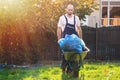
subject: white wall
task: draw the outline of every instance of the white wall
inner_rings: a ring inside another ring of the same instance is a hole
[[[99,12],[100,14],[99,9],[98,11],[94,11],[89,17],[88,15],[88,26],[92,27],[96,27],[96,22],[98,25],[99,28],[100,19],[99,21],[100,17],[100,16]]]

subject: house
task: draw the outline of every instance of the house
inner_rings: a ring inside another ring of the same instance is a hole
[[[95,11],[89,16],[87,16],[87,18],[85,22],[83,21],[82,20],[83,26],[84,24],[92,27],[96,27],[96,22],[98,25],[98,27],[102,27],[113,26],[120,26],[120,0],[96,0],[99,1],[100,5],[99,6],[99,10]]]

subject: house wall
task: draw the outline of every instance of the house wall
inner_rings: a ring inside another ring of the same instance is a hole
[[[88,17],[88,26],[96,27],[96,23],[97,23],[99,27],[100,19],[99,21],[100,17],[100,11],[98,10],[99,11],[95,11],[89,16]]]
[[[119,15],[114,14],[113,18],[118,18],[118,19],[110,20],[110,23],[108,23],[108,19],[110,19],[110,18],[108,18],[107,14],[106,16],[104,16],[104,18],[102,18],[101,14],[103,14],[101,13],[101,1],[104,1],[105,2],[104,5],[105,5],[106,1],[108,1],[108,0],[96,0],[99,1],[100,4],[99,9],[98,11],[95,11],[90,16],[88,16],[87,20],[88,19],[86,24],[87,24],[87,26],[92,26],[92,27],[96,27],[96,22],[98,24],[98,27],[102,27],[102,26],[108,26],[108,25],[111,25],[112,26],[114,25],[114,26],[120,25],[120,14]],[[120,2],[120,0],[109,0],[110,2],[112,2],[112,5],[111,6],[116,5],[117,7],[120,7],[119,3],[118,4],[116,2]],[[112,11],[115,11],[115,10],[110,11],[109,15],[111,14]],[[118,10],[118,13],[120,9],[115,9]],[[101,20],[101,19],[103,19]],[[101,25],[101,24],[103,24]],[[115,2],[115,3],[114,2]],[[106,4],[107,5],[107,4]],[[108,11],[108,10],[107,10]],[[117,11],[116,11],[117,12]]]
[[[99,21],[100,17],[100,7],[99,5],[99,10],[95,10],[90,16],[87,16],[87,18],[85,22],[84,22],[87,26],[94,27],[95,29],[96,25],[96,22],[99,28],[100,24],[100,19]],[[95,1],[100,3],[100,0],[97,0]]]

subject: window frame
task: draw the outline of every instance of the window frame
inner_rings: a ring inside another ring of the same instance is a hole
[[[101,2],[100,9],[101,7],[100,12],[100,26],[103,26],[101,27],[106,26],[115,26],[113,23],[112,25],[110,21],[113,20],[120,20],[120,18],[110,18],[110,8],[117,7],[119,7],[120,9],[120,5],[117,4],[117,5],[111,3],[118,2],[120,3],[120,1],[113,1],[109,0],[105,1],[101,0]],[[107,7],[107,17],[105,18],[101,15],[103,15],[103,11],[102,13],[103,10],[103,7]],[[107,25],[103,25],[103,19],[107,19]]]

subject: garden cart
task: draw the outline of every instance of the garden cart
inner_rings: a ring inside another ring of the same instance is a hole
[[[83,61],[85,57],[90,50],[87,48],[86,50],[79,54],[80,53],[70,52],[64,52],[65,61],[66,59],[68,63],[68,65],[70,68],[73,75],[73,77],[78,77],[79,75],[79,71],[82,66],[83,68]]]

